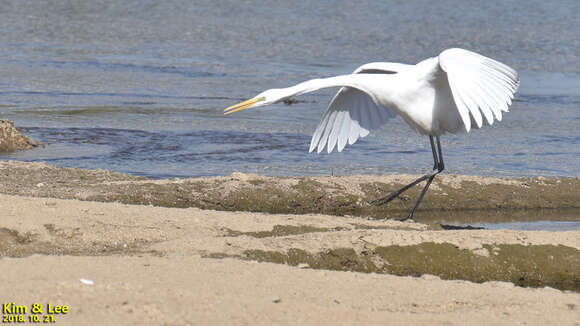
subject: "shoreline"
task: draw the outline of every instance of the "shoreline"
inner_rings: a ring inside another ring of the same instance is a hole
[[[192,207],[225,211],[246,211],[279,214],[324,214],[340,216],[360,216],[377,219],[398,219],[409,212],[423,186],[420,184],[410,189],[398,198],[385,205],[371,205],[370,201],[383,197],[419,177],[414,175],[368,175],[309,177],[268,177],[236,172],[229,176],[154,180],[142,177],[102,170],[90,170],[58,167],[43,163],[29,163],[14,161],[0,161],[0,194],[54,198],[182,208]],[[480,221],[497,222],[505,221],[574,220],[580,215],[580,178],[528,178],[501,178],[442,174],[435,179],[415,215],[415,221],[426,223],[447,222],[471,223]]]

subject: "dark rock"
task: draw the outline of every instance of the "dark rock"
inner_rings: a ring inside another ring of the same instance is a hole
[[[0,119],[0,153],[10,152],[14,151],[30,149],[34,147],[39,146],[41,143],[31,139],[22,134],[18,129],[14,127],[14,123],[9,120]]]

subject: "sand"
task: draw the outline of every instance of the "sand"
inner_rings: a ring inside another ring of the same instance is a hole
[[[30,306],[37,302],[43,306],[43,318],[47,318],[46,305],[67,305],[70,312],[51,316],[58,325],[162,325],[220,324],[237,325],[273,324],[290,325],[348,324],[463,325],[549,325],[580,325],[580,292],[577,288],[580,277],[580,232],[460,230],[446,231],[429,224],[369,219],[363,216],[337,216],[321,214],[290,214],[205,210],[194,207],[180,208],[73,199],[0,194],[0,303]],[[469,270],[454,274],[470,262],[500,270],[505,269],[507,274]],[[425,255],[405,260],[390,251],[403,249]],[[555,280],[552,286],[570,289],[560,290],[533,282],[542,277]],[[413,265],[418,259],[438,268],[431,273],[422,272],[425,267]],[[464,257],[458,263],[437,264],[438,260]],[[53,180],[38,178],[35,182],[49,188]],[[529,255],[532,267],[518,260],[518,255]],[[529,276],[530,288],[513,285]],[[143,180],[117,180],[105,182],[138,183]],[[398,266],[409,271],[409,277],[399,270]],[[494,257],[511,262],[505,266]],[[38,165],[29,164],[31,171]],[[30,310],[23,317],[30,318]]]

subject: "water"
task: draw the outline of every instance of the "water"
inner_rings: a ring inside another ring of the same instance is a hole
[[[550,231],[554,232],[571,231],[580,231],[580,221],[535,221],[533,222],[515,222],[493,223],[480,223],[470,224],[471,227],[488,229],[489,230],[512,230],[535,231]]]
[[[521,73],[521,87],[510,113],[501,122],[466,135],[445,136],[442,143],[448,173],[503,176],[580,176],[580,47],[579,1],[505,1],[498,3],[475,1],[432,1],[323,1],[298,3],[285,1],[69,1],[0,1],[0,117],[12,120],[28,135],[46,144],[43,148],[0,156],[4,159],[47,162],[59,166],[106,169],[157,178],[226,175],[238,171],[268,175],[308,175],[394,173],[421,173],[430,168],[432,160],[427,138],[416,135],[397,118],[341,153],[316,155],[307,153],[310,136],[334,91],[324,91],[299,97],[299,102],[290,106],[281,104],[224,117],[222,109],[269,88],[288,86],[307,79],[346,73],[365,62],[384,61],[415,63],[453,45],[471,49],[509,64]]]

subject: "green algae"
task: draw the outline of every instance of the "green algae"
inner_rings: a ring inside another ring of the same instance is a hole
[[[272,251],[254,250],[245,251],[243,257],[250,260],[292,265],[307,264],[310,268],[331,270],[382,273],[404,276],[420,276],[426,274],[435,275],[448,280],[465,280],[478,283],[490,281],[504,281],[525,287],[542,287],[547,286],[559,289],[580,292],[580,251],[572,247],[547,245],[533,245],[529,246],[504,244],[498,245],[483,245],[490,255],[480,255],[468,250],[460,249],[451,244],[422,243],[417,245],[378,247],[371,251],[365,251],[358,254],[351,248],[336,248],[317,253],[309,253],[303,250],[293,248],[284,253]]]
[[[100,170],[87,170],[55,167],[36,163],[10,163],[0,165],[0,192],[15,195],[96,201],[183,208],[192,207],[215,210],[261,212],[280,214],[320,214],[361,216],[380,219],[405,217],[412,207],[423,185],[419,184],[389,203],[382,205],[369,204],[374,200],[386,196],[402,186],[399,182],[382,182],[390,179],[385,176],[376,176],[377,181],[370,182],[348,177],[276,177],[240,176],[158,181],[151,181],[146,178]],[[439,220],[460,222],[480,217],[486,220],[515,220],[546,219],[543,214],[550,214],[549,219],[557,218],[561,211],[569,211],[568,216],[577,216],[580,211],[580,178],[524,178],[499,180],[484,178],[438,175],[415,215],[415,219],[420,222]]]
[[[345,228],[338,227],[334,228],[321,228],[305,225],[293,226],[295,225],[274,225],[271,231],[266,231],[244,232],[223,228],[222,230],[226,232],[226,236],[232,237],[243,236],[248,236],[256,238],[278,237],[318,232],[329,232],[345,230]]]
[[[360,256],[351,248],[343,248],[329,249],[323,252],[315,254],[311,254],[301,249],[291,248],[286,253],[282,253],[273,251],[253,250],[248,250],[244,252],[243,257],[249,260],[254,260],[260,262],[271,262],[281,264],[287,264],[293,266],[297,266],[300,264],[305,264],[314,269],[320,269],[344,271],[366,272],[367,273],[379,271],[374,263],[368,259]]]
[[[53,255],[94,256],[125,255],[139,255],[144,254],[158,256],[163,256],[163,253],[155,250],[144,249],[152,243],[137,239],[131,242],[122,243],[94,242],[90,243],[79,241],[83,234],[76,228],[68,229],[58,228],[51,224],[46,224],[44,227],[52,238],[50,241],[40,241],[38,235],[29,232],[22,234],[15,230],[4,228],[0,228],[0,257],[26,257],[34,254]]]
[[[397,275],[418,275],[429,274],[436,275],[444,279],[460,279],[474,282],[497,281],[508,281],[520,286],[532,287],[549,286],[556,288],[580,291],[580,253],[577,249],[563,246],[543,245],[524,246],[518,244],[484,245],[483,247],[490,253],[488,257],[476,254],[467,250],[462,250],[450,244],[423,243],[415,246],[401,246],[379,247],[375,249],[376,254],[388,263],[384,267],[386,272]]]

